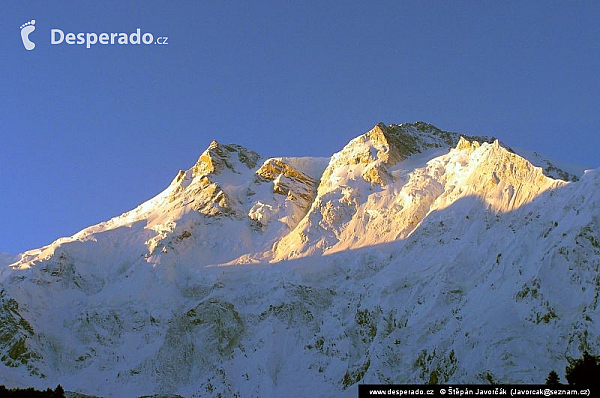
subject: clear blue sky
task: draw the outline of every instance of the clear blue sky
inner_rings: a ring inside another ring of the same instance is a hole
[[[60,1],[3,1],[1,21],[0,126],[0,251],[16,253],[35,248],[131,209],[164,189],[179,170],[190,168],[212,139],[247,146],[266,156],[328,156],[378,122],[395,123],[423,120],[450,131],[499,136],[505,143],[534,150],[560,160],[600,168],[600,3],[593,1],[544,2],[510,1],[210,1]],[[168,45],[82,45],[50,45],[50,29],[60,29],[64,32],[134,32],[138,28],[157,36],[168,36]],[[30,36],[37,48],[28,52],[22,44],[20,26],[34,18],[36,29]]]

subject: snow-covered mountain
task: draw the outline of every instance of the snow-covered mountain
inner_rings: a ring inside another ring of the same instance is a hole
[[[0,255],[0,385],[49,387],[60,383],[68,390],[103,396],[170,394],[194,396],[356,396],[356,383],[487,382],[542,382],[550,370],[564,370],[568,357],[579,357],[584,350],[600,353],[598,296],[600,291],[600,170],[563,169],[535,153],[511,149],[493,138],[462,136],[419,122],[387,126],[380,123],[329,158],[265,158],[243,147],[212,142],[191,169],[179,172],[164,192],[127,213],[16,257]]]

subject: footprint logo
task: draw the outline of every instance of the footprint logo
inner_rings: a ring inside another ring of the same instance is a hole
[[[23,44],[26,50],[33,50],[35,47],[35,43],[34,43],[30,40],[29,39],[29,34],[35,30],[35,20],[31,20],[31,21],[24,24],[20,27],[21,29],[21,35],[23,43]]]

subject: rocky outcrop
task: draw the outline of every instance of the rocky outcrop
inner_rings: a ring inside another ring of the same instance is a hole
[[[260,156],[255,152],[235,144],[225,145],[221,144],[213,140],[208,147],[200,156],[198,160],[192,169],[192,177],[205,176],[211,174],[220,174],[225,168],[236,172],[236,163],[240,163],[244,165],[249,169],[254,168]]]

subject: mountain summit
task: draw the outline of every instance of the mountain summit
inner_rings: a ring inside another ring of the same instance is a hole
[[[188,171],[179,171],[166,190],[133,210],[38,249],[14,256],[0,255],[0,385],[46,387],[60,383],[69,391],[106,396],[133,396],[159,394],[245,396],[303,396],[319,391],[321,396],[356,396],[356,383],[541,383],[550,370],[562,369],[583,351],[600,353],[600,314],[597,304],[600,257],[600,169],[583,172],[563,170],[541,156],[514,150],[492,137],[461,136],[422,122],[386,126],[381,122],[328,158],[265,158],[246,148],[212,142]]]

